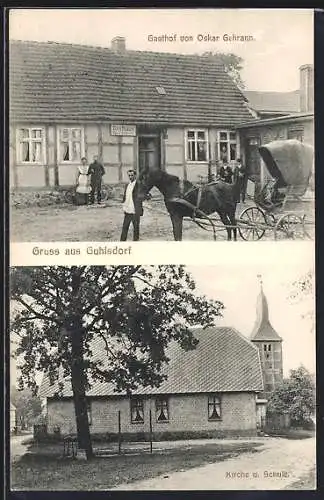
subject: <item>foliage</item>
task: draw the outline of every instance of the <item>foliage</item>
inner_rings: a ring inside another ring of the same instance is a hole
[[[289,378],[284,379],[282,385],[276,389],[270,398],[267,411],[270,413],[280,413],[278,414],[288,413],[290,416],[292,424],[303,425],[308,423],[315,411],[316,406],[315,401],[315,383],[314,378],[305,367],[301,366],[295,370],[291,370]]]
[[[231,77],[235,83],[240,89],[244,89],[245,85],[243,81],[241,76],[241,72],[243,68],[243,58],[232,53],[205,52],[202,56],[214,57],[220,60],[224,66],[226,71]]]
[[[12,387],[10,393],[10,400],[16,408],[16,418],[18,427],[23,430],[29,428],[42,413],[42,406],[41,399],[37,396],[32,394],[30,390],[26,389],[22,391],[17,390],[16,388]]]
[[[313,294],[314,290],[314,274],[312,270],[309,270],[308,272],[303,275],[297,280],[293,282],[293,287],[291,292],[290,297],[294,299],[298,298],[302,295],[303,296],[308,296]]]
[[[35,370],[46,372],[52,381],[58,379],[58,369],[63,366],[65,376],[70,376],[71,353],[68,327],[76,314],[82,318],[84,354],[84,364],[88,374],[95,379],[115,382],[117,389],[131,391],[141,384],[154,386],[162,382],[163,377],[160,373],[163,361],[167,361],[165,349],[172,338],[177,341],[185,348],[195,347],[195,339],[189,328],[196,324],[211,325],[222,309],[222,303],[207,300],[194,294],[195,283],[182,266],[161,266],[146,268],[139,266],[113,266],[109,267],[58,267],[14,268],[11,275],[11,297],[23,306],[12,322],[12,333],[16,333],[20,339],[17,355],[23,356],[21,382],[35,388]],[[105,369],[92,358],[92,341],[100,339],[103,343],[109,364]],[[76,297],[72,293],[72,283],[75,272],[80,273],[80,286]],[[141,287],[134,288],[134,282],[141,283]]]
[[[196,294],[194,280],[183,266],[111,266],[33,267],[13,268],[11,272],[11,297],[20,306],[12,322],[11,332],[19,337],[19,344],[15,353],[21,360],[19,381],[22,387],[26,386],[36,390],[36,372],[44,372],[52,385],[63,377],[71,377],[79,437],[81,432],[78,425],[84,425],[84,432],[88,432],[88,423],[85,402],[86,391],[95,380],[113,383],[117,391],[125,391],[129,394],[140,385],[155,387],[160,385],[164,379],[163,364],[168,362],[166,349],[170,341],[177,341],[185,349],[193,349],[198,344],[190,328],[195,325],[210,326],[221,313],[223,306],[220,302],[208,300]],[[105,353],[105,361],[97,353],[101,351]],[[60,382],[58,394],[63,389]]]
[[[315,289],[314,270],[309,270],[309,271],[300,276],[299,279],[295,280],[292,284],[289,294],[289,299],[300,308],[300,314],[303,319],[310,319],[312,326],[312,330],[315,331],[315,304],[310,302],[314,297]]]

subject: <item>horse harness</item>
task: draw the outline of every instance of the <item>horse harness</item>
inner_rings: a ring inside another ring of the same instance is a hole
[[[203,187],[202,185],[196,186],[193,188],[191,187],[190,189],[186,190],[185,189],[184,179],[179,179],[179,183],[180,193],[181,198],[176,198],[170,199],[170,201],[179,202],[193,209],[193,219],[195,219],[197,211],[200,207],[201,199],[202,197]],[[195,205],[187,201],[185,198],[188,194],[197,189],[198,189],[197,198],[196,204]]]
[[[184,179],[179,179],[179,186],[180,194],[181,198],[175,197],[170,199],[169,201],[179,203],[184,205],[193,210],[193,215],[192,217],[194,220],[198,212],[202,213],[200,209],[201,200],[202,198],[202,194],[204,189],[207,191],[209,187],[217,183],[217,181],[213,181],[205,185],[200,185],[192,187],[185,191]],[[185,197],[190,193],[198,189],[196,205],[186,200]],[[210,192],[215,199],[215,195],[211,189]]]

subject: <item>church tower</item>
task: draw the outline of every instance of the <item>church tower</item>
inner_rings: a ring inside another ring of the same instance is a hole
[[[251,336],[251,341],[259,350],[260,359],[262,368],[264,391],[262,395],[264,398],[268,399],[273,391],[280,385],[283,379],[282,339],[274,329],[269,320],[269,313],[267,300],[263,290],[263,284],[260,276],[260,292],[257,299],[256,314],[256,321]]]

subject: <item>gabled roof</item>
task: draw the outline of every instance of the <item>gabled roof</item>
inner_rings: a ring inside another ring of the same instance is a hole
[[[242,122],[253,118],[247,107],[246,99],[226,72],[218,58],[205,56],[133,51],[126,51],[121,54],[107,48],[84,46],[71,44],[12,41],[9,49],[10,116],[11,120],[26,122],[108,121],[116,121],[128,123],[149,123],[233,127]],[[163,88],[165,93],[157,91],[157,87]]]
[[[290,114],[291,113],[298,113],[300,104],[299,101],[299,90],[295,90],[297,91],[285,92],[259,91],[244,91],[245,96],[246,96],[250,103],[252,108],[259,112],[278,112]]]
[[[188,352],[183,350],[177,343],[173,342],[169,346],[167,354],[170,360],[163,371],[168,377],[159,388],[140,388],[133,394],[169,394],[219,392],[246,391],[259,392],[263,390],[263,382],[258,350],[249,340],[232,328],[226,327],[212,327],[205,329],[198,329],[194,331],[194,335],[200,341],[196,349]],[[113,385],[108,383],[95,382],[87,396],[111,396],[116,395]],[[58,389],[58,383],[50,387],[48,378],[44,378],[40,390],[40,397],[52,397]],[[70,381],[64,379],[63,397],[72,397]],[[92,351],[95,356],[95,350],[103,356],[104,348],[98,340]]]
[[[269,313],[267,300],[265,295],[263,291],[262,284],[261,289],[257,301],[256,316],[256,320],[251,336],[251,341],[282,341],[282,339],[275,330],[272,326],[269,319]]]

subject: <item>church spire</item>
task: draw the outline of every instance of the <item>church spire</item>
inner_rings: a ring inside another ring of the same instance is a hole
[[[263,289],[263,285],[262,276],[258,275],[259,280],[260,284],[260,291],[259,295],[257,299],[256,312],[256,319],[253,330],[252,329],[251,340],[254,341],[260,340],[263,341],[282,341],[281,337],[277,333],[272,326],[269,319],[269,314],[268,303],[265,295]]]

